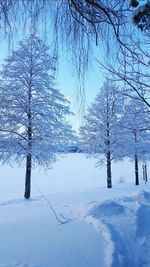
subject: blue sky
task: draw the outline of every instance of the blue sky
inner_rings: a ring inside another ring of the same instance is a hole
[[[81,97],[79,91],[79,85],[77,81],[77,76],[75,73],[75,69],[72,65],[68,55],[63,52],[61,52],[59,58],[59,64],[57,78],[58,83],[58,87],[63,94],[68,98],[71,103],[71,110],[74,112],[75,116],[72,116],[70,119],[74,129],[77,130],[83,121],[83,109],[81,103]],[[88,73],[86,73],[85,90],[84,100],[85,110],[88,105],[93,101],[101,86],[103,82],[103,75],[100,68],[98,64],[94,58],[93,59],[91,65],[89,69]],[[8,42],[4,40],[1,39],[0,48],[0,64],[4,63],[3,62],[3,59],[10,53],[10,49],[14,49],[16,48],[17,38],[16,39],[13,43],[9,49]]]
[[[82,99],[82,96],[80,96],[79,89],[79,85],[77,81],[77,76],[73,73],[75,72],[74,67],[70,64],[68,58],[64,58],[64,54],[60,60],[60,63],[58,75],[58,86],[64,94],[68,97],[71,102],[71,108],[75,114],[74,118],[72,118],[72,122],[75,128],[78,128],[81,123],[82,123],[83,119],[83,108],[81,103]],[[103,75],[100,68],[96,62],[95,60],[92,65],[90,69],[86,74],[85,85],[85,89],[84,102],[85,108],[93,101],[99,90],[103,82]]]

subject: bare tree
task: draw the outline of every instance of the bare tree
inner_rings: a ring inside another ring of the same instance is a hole
[[[11,36],[11,34],[19,28],[29,28],[31,32],[39,31],[40,26],[44,28],[49,27],[54,30],[54,39],[55,49],[59,50],[60,39],[65,45],[67,44],[69,48],[68,50],[71,54],[73,62],[77,69],[78,79],[84,83],[84,74],[88,67],[91,53],[94,44],[101,46],[108,51],[117,58],[122,50],[127,51],[130,57],[138,58],[146,52],[141,50],[140,56],[139,53],[131,43],[131,34],[134,42],[138,43],[137,38],[137,34],[135,34],[135,28],[130,22],[135,11],[141,13],[141,5],[141,1],[132,0],[123,1],[125,0],[115,0],[111,1],[103,0],[58,0],[54,1],[46,0],[0,0],[0,11],[1,33]],[[147,10],[147,5],[142,5]],[[50,20],[52,27],[48,23]],[[133,18],[133,24],[135,21]]]
[[[127,96],[138,99],[145,103],[145,105],[150,109],[150,79],[149,68],[150,64],[149,41],[149,35],[145,33],[136,37],[138,39],[134,40],[131,35],[127,41],[132,47],[136,54],[132,54],[126,49],[122,49],[119,54],[116,60],[115,64],[112,62],[107,60],[103,63],[100,61],[98,61],[103,70],[105,69],[106,73],[110,75],[111,79],[123,85],[123,93]]]
[[[55,31],[57,42],[62,35],[61,40],[71,43],[72,48],[76,47],[77,52],[80,47],[80,60],[83,60],[81,51],[87,54],[89,46],[94,40],[96,44],[103,43],[104,39],[108,42],[109,37],[111,34],[120,46],[126,46],[123,36],[125,35],[127,24],[129,27],[129,17],[131,16],[132,8],[129,0],[127,1],[121,0],[119,1],[115,0],[111,1],[103,0],[99,1],[95,0],[94,1],[88,0],[55,0],[57,1],[43,0],[0,0],[1,32],[10,33],[17,29],[18,25],[23,27],[28,26],[33,30],[39,30],[39,23],[46,27],[47,22],[51,20]]]

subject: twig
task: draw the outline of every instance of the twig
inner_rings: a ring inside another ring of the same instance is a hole
[[[38,190],[41,195],[49,205],[57,221],[61,224],[65,224],[66,221],[59,220],[61,219],[59,218],[51,203],[45,196],[41,191],[37,185],[36,186]],[[65,220],[65,217],[61,215],[64,220]]]

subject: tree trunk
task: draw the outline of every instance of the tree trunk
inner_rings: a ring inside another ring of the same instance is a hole
[[[138,164],[138,158],[136,153],[135,156],[135,185],[139,185],[139,177]]]
[[[147,164],[145,162],[145,185],[148,180],[147,168]]]
[[[112,184],[111,173],[111,162],[110,151],[108,151],[107,154],[107,188],[112,188]]]
[[[148,179],[147,172],[147,164],[145,163],[143,163],[143,180],[145,181],[145,185]]]
[[[28,199],[30,198],[31,186],[31,175],[32,161],[31,154],[29,154],[28,156],[27,154],[26,163],[26,168],[25,183],[25,191],[24,196],[27,200]]]
[[[32,159],[32,150],[31,152],[32,146],[32,122],[31,117],[32,119],[31,112],[31,100],[32,92],[31,94],[32,82],[32,56],[31,58],[31,62],[30,77],[30,81],[28,89],[28,108],[27,113],[28,125],[27,129],[28,145],[28,152],[26,158],[26,167],[25,184],[25,191],[24,196],[27,200],[28,199],[30,198],[31,190],[31,177]]]

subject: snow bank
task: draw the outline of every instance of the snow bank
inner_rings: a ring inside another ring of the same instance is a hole
[[[82,211],[78,212],[78,216],[87,223],[92,224],[97,232],[100,234],[102,234],[106,242],[105,253],[105,267],[150,267],[150,250],[149,252],[150,245],[150,192],[141,190],[140,192],[132,194],[128,196],[112,199],[114,200],[107,200],[100,204],[93,202],[90,203],[84,207],[82,207]]]

